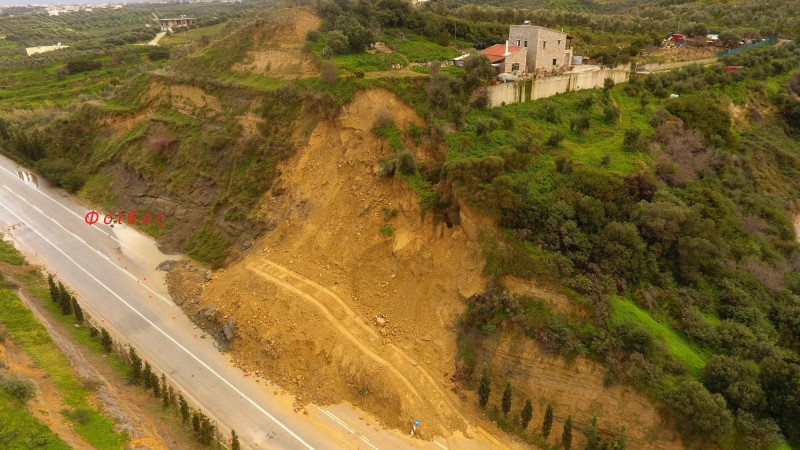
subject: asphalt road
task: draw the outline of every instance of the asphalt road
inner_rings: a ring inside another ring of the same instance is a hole
[[[396,432],[381,429],[369,423],[356,411],[340,405],[342,420],[330,410],[313,406],[306,408],[308,414],[294,411],[290,397],[275,393],[277,389],[264,380],[257,380],[233,366],[227,358],[214,347],[211,338],[206,338],[170,299],[163,281],[163,272],[155,272],[155,266],[169,257],[158,252],[153,242],[125,226],[89,225],[83,220],[89,210],[61,191],[49,187],[10,160],[0,156],[0,225],[10,235],[31,262],[42,265],[73,289],[86,310],[122,341],[133,345],[142,356],[179,388],[193,406],[202,408],[209,416],[218,419],[221,430],[227,435],[233,427],[246,447],[257,448],[306,449],[357,448],[447,448],[443,439],[433,443],[410,439]]]

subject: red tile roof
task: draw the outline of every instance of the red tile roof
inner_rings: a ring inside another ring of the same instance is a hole
[[[505,44],[496,44],[483,50],[480,52],[486,54],[490,61],[494,63],[504,59],[505,57]],[[524,47],[520,47],[508,45],[508,50],[509,54],[511,54],[524,49]]]

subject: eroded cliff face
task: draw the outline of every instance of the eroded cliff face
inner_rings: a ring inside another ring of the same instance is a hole
[[[170,274],[174,297],[205,321],[214,321],[219,334],[222,325],[235,318],[236,334],[229,347],[236,361],[244,370],[271,379],[297,395],[299,403],[348,401],[370,412],[391,426],[405,427],[413,417],[425,417],[431,431],[445,437],[475,421],[466,417],[451,378],[457,357],[454,328],[463,307],[461,298],[481,291],[485,283],[480,249],[459,226],[449,227],[421,210],[417,197],[402,177],[378,178],[378,160],[393,154],[384,141],[370,131],[376,116],[389,114],[401,130],[412,123],[424,127],[422,119],[398,98],[384,89],[360,91],[335,121],[318,122],[305,145],[282,166],[277,188],[262,201],[260,217],[275,227],[241,256],[241,260],[214,274],[210,282],[181,269]],[[180,287],[199,283],[203,291],[186,295]]]
[[[526,396],[532,400],[534,412],[531,426],[540,428],[547,404],[552,403],[554,407],[554,423],[549,442],[554,443],[560,438],[567,415],[572,415],[576,430],[584,430],[593,415],[597,417],[599,430],[607,436],[614,436],[624,425],[629,449],[678,450],[684,448],[681,438],[661,411],[662,407],[645,395],[626,385],[605,386],[603,381],[606,369],[596,362],[580,357],[569,363],[563,357],[550,355],[541,350],[536,342],[505,330],[482,338],[475,353],[486,357],[478,362],[488,364],[493,380],[509,381],[516,390],[512,410],[519,411]],[[580,448],[586,442],[582,433],[573,433],[574,438],[573,447]],[[496,394],[493,403],[497,403],[504,387],[499,384],[492,389]]]

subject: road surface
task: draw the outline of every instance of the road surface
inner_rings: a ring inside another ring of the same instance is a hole
[[[156,265],[170,257],[159,252],[152,240],[141,235],[126,225],[85,224],[84,218],[89,210],[61,191],[47,186],[30,172],[0,155],[0,225],[32,263],[42,265],[73,290],[91,316],[124,342],[133,345],[141,355],[180,389],[192,406],[199,407],[218,421],[222,432],[228,435],[231,428],[235,429],[245,447],[255,448],[306,449],[346,448],[350,449],[447,448],[451,445],[442,437],[433,442],[412,439],[398,432],[382,429],[361,413],[346,405],[325,408],[309,405],[302,411],[294,411],[291,398],[265,380],[258,380],[236,368],[214,346],[211,338],[206,338],[170,299],[164,283],[164,273],[155,271]],[[452,441],[460,448],[480,448],[487,443],[452,436]]]

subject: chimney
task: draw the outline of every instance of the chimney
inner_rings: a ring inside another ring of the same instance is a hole
[[[510,55],[509,50],[509,42],[510,41],[506,40],[505,47],[505,54],[504,52],[503,56],[506,56]]]

